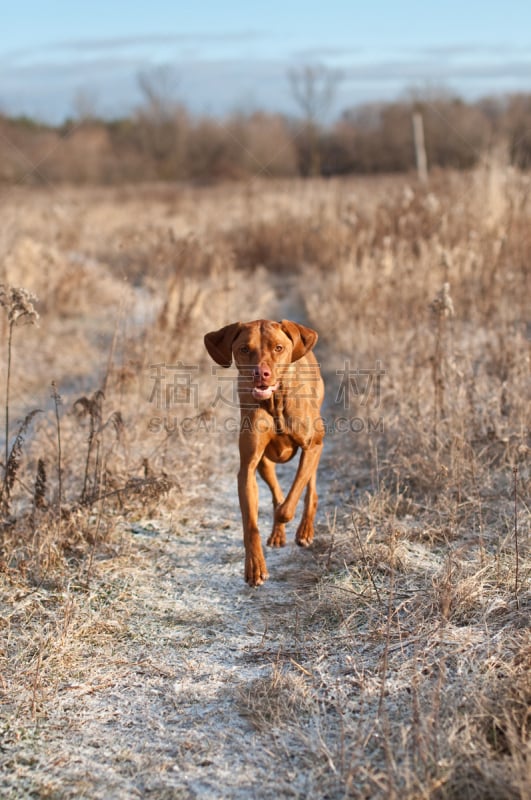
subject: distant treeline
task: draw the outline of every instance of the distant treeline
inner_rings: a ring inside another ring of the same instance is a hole
[[[0,116],[0,182],[37,184],[52,181],[107,184],[157,180],[207,181],[246,178],[253,175],[270,176],[344,175],[355,173],[404,172],[416,168],[411,117],[416,110],[422,113],[429,168],[470,169],[491,148],[504,148],[509,162],[520,169],[531,168],[531,93],[469,102],[443,95],[428,99],[364,105],[345,111],[338,120],[327,126],[270,113],[236,114],[222,120],[209,117],[196,118],[180,105],[147,104],[128,118],[107,120],[86,114],[55,128],[30,119]]]

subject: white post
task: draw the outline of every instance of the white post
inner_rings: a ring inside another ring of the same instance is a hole
[[[423,118],[420,111],[415,111],[412,118],[413,124],[413,130],[416,159],[416,163],[419,181],[424,184],[428,182],[428,169],[427,156],[425,147],[424,134]]]

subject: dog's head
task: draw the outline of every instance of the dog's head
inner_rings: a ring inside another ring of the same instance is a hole
[[[279,322],[264,320],[258,320],[246,323],[236,322],[217,331],[206,334],[204,339],[206,348],[214,361],[224,367],[229,367],[233,360],[239,370],[242,388],[250,390],[254,399],[260,401],[269,399],[279,387],[283,373],[289,365],[303,357],[316,343],[318,336],[314,330],[294,322],[286,320]]]

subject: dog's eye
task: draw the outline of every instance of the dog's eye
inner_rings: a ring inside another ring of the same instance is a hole
[[[275,351],[278,352],[282,352],[284,348],[281,344],[275,346]]]
[[[250,348],[247,346],[245,345],[240,347],[240,352],[244,354],[248,354],[250,352]]]

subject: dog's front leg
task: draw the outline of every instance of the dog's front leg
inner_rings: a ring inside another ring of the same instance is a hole
[[[256,471],[263,454],[264,448],[256,437],[243,432],[240,436],[240,469],[238,475],[238,489],[240,506],[242,517],[244,545],[245,549],[245,580],[251,586],[257,586],[263,584],[268,577],[258,526],[258,487],[256,477]]]
[[[297,532],[296,540],[302,547],[310,544],[313,538],[313,520],[317,504],[317,498],[315,486],[315,477],[323,446],[320,442],[302,451],[296,475],[292,486],[284,502],[275,509],[275,524],[282,524],[290,521],[295,514],[297,504],[304,489],[308,486],[308,494],[302,521]]]

